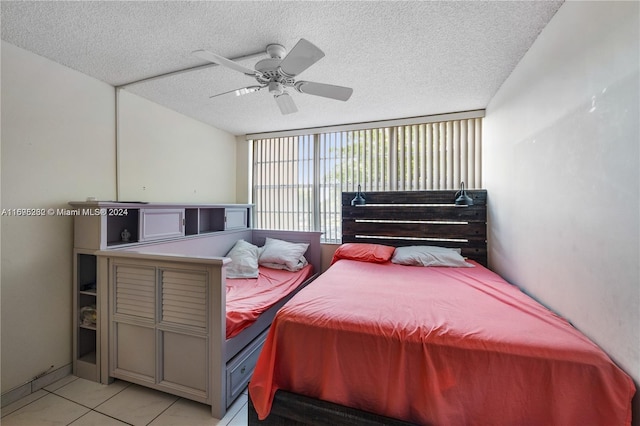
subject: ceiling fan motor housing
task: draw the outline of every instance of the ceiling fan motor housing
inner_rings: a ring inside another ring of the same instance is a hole
[[[295,82],[294,78],[287,77],[281,74],[278,70],[282,60],[275,58],[267,58],[256,63],[255,68],[258,72],[256,76],[257,81],[262,84],[268,84],[275,81],[284,85],[291,86],[296,83]]]
[[[271,57],[269,58],[278,59],[283,59],[286,55],[286,51],[285,47],[279,44],[269,44],[266,49],[267,54]]]

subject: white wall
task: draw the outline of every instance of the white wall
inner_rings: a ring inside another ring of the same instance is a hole
[[[67,201],[82,200],[89,196],[107,199],[115,197],[114,88],[2,41],[1,108],[2,119],[1,172],[2,178],[1,209],[30,208],[68,208]],[[73,236],[72,218],[59,216],[29,217],[2,216],[1,321],[1,370],[2,392],[12,389],[53,365],[58,368],[71,363],[72,240]]]
[[[236,136],[236,153],[237,159],[235,167],[236,173],[236,203],[248,203],[251,199],[251,182],[252,154],[250,151],[251,145],[246,139],[246,135]]]
[[[179,202],[227,203],[236,201],[236,138],[230,134],[180,114],[121,89],[119,96],[119,200]]]
[[[68,201],[94,196],[102,200],[116,199],[119,181],[120,199],[158,201],[232,203],[236,201],[236,141],[234,136],[193,120],[136,96],[121,91],[119,117],[121,126],[119,139],[120,177],[116,178],[116,95],[113,87],[2,41],[1,106],[2,137],[1,156],[1,208],[65,208]],[[72,262],[73,230],[71,217],[50,216],[33,218],[2,216],[1,221],[1,392],[5,393],[28,381],[51,366],[57,368],[72,364]]]
[[[566,318],[604,349],[636,382],[640,384],[640,208],[639,56],[640,48],[639,2],[565,2],[488,105],[484,122],[484,181],[489,195],[490,267]],[[635,410],[636,422],[640,417],[640,411]]]

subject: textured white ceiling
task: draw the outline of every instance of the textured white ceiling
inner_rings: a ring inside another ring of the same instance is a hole
[[[282,116],[270,94],[263,91],[239,97],[231,94],[209,99],[210,95],[254,84],[255,80],[230,69],[216,66],[127,86],[126,90],[233,134],[241,134],[401,118],[485,108],[491,98],[563,2],[556,1],[381,2],[347,1],[317,2],[251,1],[137,2],[109,1],[1,1],[1,30],[3,40],[116,86],[206,63],[191,54],[193,50],[204,49],[232,58],[263,51],[269,43],[280,43],[290,50],[301,37],[309,40],[325,52],[326,56],[300,75],[298,79],[353,87],[354,93],[349,101],[343,102],[292,92],[299,113]],[[250,69],[260,58],[241,62]]]

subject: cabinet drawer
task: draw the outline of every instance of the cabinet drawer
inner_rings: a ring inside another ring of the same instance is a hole
[[[184,236],[184,221],[185,209],[143,209],[140,213],[140,241],[145,241]]]
[[[225,229],[227,230],[244,228],[248,228],[248,210],[245,208],[238,208],[240,209],[232,208],[225,208]]]
[[[227,406],[231,404],[248,383],[254,370],[259,355],[266,338],[266,333],[264,333],[242,351],[227,364]]]

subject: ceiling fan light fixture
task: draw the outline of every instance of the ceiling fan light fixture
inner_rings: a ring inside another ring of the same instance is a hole
[[[284,115],[297,112],[298,110],[291,96],[288,93],[284,92],[278,95],[274,95],[274,97],[282,114]]]

